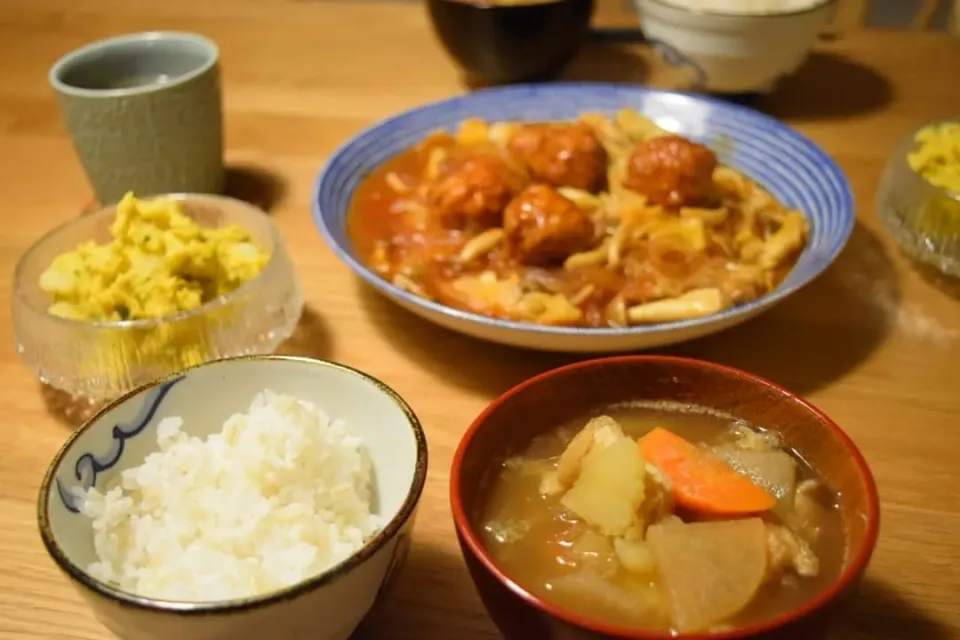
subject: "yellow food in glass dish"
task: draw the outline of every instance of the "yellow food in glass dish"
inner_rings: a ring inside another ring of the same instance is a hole
[[[41,275],[39,287],[53,299],[47,311],[52,315],[73,320],[103,323],[160,319],[196,309],[235,290],[258,275],[270,260],[270,254],[254,244],[248,231],[238,225],[204,228],[187,214],[178,200],[165,197],[141,201],[128,193],[116,207],[116,217],[110,227],[111,240],[105,243],[85,242],[74,250],[58,255]],[[115,344],[105,345],[100,353],[119,364],[136,360],[156,365],[173,364],[175,368],[199,363],[207,359],[206,331],[199,324],[209,325],[211,317],[198,318],[196,323],[162,324],[107,338]],[[92,369],[112,368],[110,362],[90,362]]]
[[[194,309],[234,290],[257,275],[269,261],[270,256],[252,243],[249,233],[237,225],[214,228],[203,228],[185,213],[177,200],[165,197],[142,202],[129,193],[117,206],[116,218],[110,229],[112,240],[104,245],[89,240],[75,250],[59,255],[40,277],[40,288],[52,296],[51,314],[70,319],[98,322],[110,322],[159,318]]]
[[[911,169],[931,185],[945,190],[955,197],[960,197],[960,122],[942,122],[922,128],[914,136],[915,148],[907,156],[907,162]],[[914,225],[917,231],[934,240],[945,240],[960,237],[960,202],[949,195],[939,195],[933,197],[921,206],[914,219]]]

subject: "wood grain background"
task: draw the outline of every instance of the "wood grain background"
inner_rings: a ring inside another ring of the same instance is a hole
[[[476,597],[456,547],[446,499],[450,459],[462,431],[488,402],[518,381],[574,358],[520,351],[477,342],[434,327],[398,309],[358,282],[324,245],[311,221],[309,207],[315,174],[329,154],[350,135],[392,113],[464,91],[456,70],[437,45],[421,7],[416,2],[333,0],[0,0],[0,193],[3,199],[0,264],[9,277],[0,284],[0,302],[10,308],[10,275],[19,256],[42,232],[80,212],[91,196],[46,83],[46,71],[57,58],[78,45],[109,35],[151,29],[202,31],[222,46],[228,151],[233,192],[268,207],[287,240],[305,290],[308,312],[286,352],[336,359],[370,372],[396,388],[417,411],[429,434],[431,465],[411,555],[395,595],[357,636],[369,640],[489,640],[498,637]],[[874,212],[874,190],[891,148],[909,129],[929,119],[956,115],[960,94],[954,71],[960,63],[957,39],[933,31],[856,28],[822,41],[806,66],[756,106],[783,119],[824,147],[847,172],[856,196],[859,221],[846,252],[820,279],[759,319],[722,334],[664,351],[735,365],[770,378],[810,398],[853,436],[875,471],[883,504],[881,540],[864,586],[837,630],[837,638],[856,640],[941,640],[960,637],[960,381],[960,288],[906,262],[881,227]],[[78,419],[77,409],[40,386],[18,361],[9,316],[0,316],[0,425],[0,639],[105,640],[109,637],[44,552],[36,531],[35,501],[40,479],[51,457]],[[632,44],[592,43],[569,69],[566,77],[662,85],[669,79],[646,48]],[[630,17],[604,10],[597,24],[610,27]]]

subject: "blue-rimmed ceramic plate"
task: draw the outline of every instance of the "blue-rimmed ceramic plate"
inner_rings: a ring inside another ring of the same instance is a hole
[[[516,346],[557,351],[604,352],[638,350],[676,343],[720,331],[752,318],[816,278],[841,253],[855,222],[852,193],[843,171],[816,144],[775,119],[746,108],[700,96],[619,85],[579,84],[522,85],[481,91],[416,108],[368,128],[337,150],[318,177],[313,200],[313,216],[328,244],[358,276],[407,309],[442,326],[483,339]],[[455,309],[417,297],[385,281],[365,266],[355,254],[346,230],[346,214],[360,179],[381,163],[422,140],[430,132],[439,128],[454,129],[464,118],[479,117],[489,121],[516,120],[531,121],[572,120],[585,111],[612,113],[630,107],[653,119],[661,127],[724,150],[720,160],[756,180],[788,206],[802,210],[811,222],[811,240],[787,278],[775,291],[755,301],[706,317],[692,320],[615,329],[554,327],[499,320]]]

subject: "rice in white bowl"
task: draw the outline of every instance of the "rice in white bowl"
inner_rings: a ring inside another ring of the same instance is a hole
[[[180,417],[165,418],[157,427],[158,452],[149,454],[140,466],[123,471],[118,485],[103,493],[92,489],[83,495],[81,512],[93,520],[95,550],[99,560],[87,568],[94,577],[129,592],[152,598],[204,602],[254,596],[287,587],[326,570],[356,552],[381,525],[373,511],[372,466],[359,437],[351,435],[343,421],[332,420],[314,404],[265,390],[254,398],[247,413],[230,416],[220,432],[203,439],[184,434]]]

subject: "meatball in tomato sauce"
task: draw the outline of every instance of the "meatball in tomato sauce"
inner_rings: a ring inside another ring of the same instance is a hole
[[[472,153],[445,161],[439,177],[428,189],[427,200],[430,207],[439,217],[443,226],[452,229],[482,229],[499,226],[504,209],[513,197],[522,189],[524,181],[522,175],[503,158],[493,153]]]
[[[534,181],[557,187],[570,187],[595,192],[604,187],[607,159],[607,154],[592,128],[584,123],[566,124],[534,124],[521,126],[509,141],[509,150],[513,157],[525,166]]]
[[[510,202],[504,213],[504,228],[511,250],[522,263],[533,265],[545,265],[562,261],[571,254],[589,249],[593,242],[595,231],[593,222],[588,215],[575,204],[547,185],[533,185],[526,189]]]
[[[666,136],[646,140],[638,145],[629,159],[624,184],[627,188],[646,196],[651,203],[670,207],[704,205],[714,197],[713,173],[718,163],[716,154],[707,147],[678,136]]]

